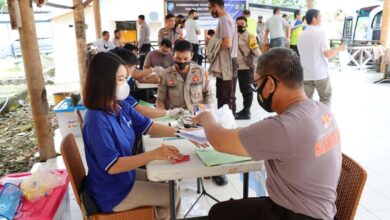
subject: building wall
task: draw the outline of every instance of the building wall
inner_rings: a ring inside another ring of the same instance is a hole
[[[163,1],[149,0],[142,0],[142,4],[134,4],[135,1],[117,0],[101,0],[100,6],[101,14],[102,30],[106,30],[109,31],[112,38],[115,27],[115,21],[133,21],[137,20],[139,14],[144,14],[151,27],[151,40],[157,40],[158,29],[162,27],[164,15]],[[74,82],[79,80],[76,43],[74,26],[73,13],[69,13],[52,18],[54,56],[55,60],[56,76],[56,83],[67,82]],[[92,4],[85,9],[85,18],[87,26],[86,35],[87,43],[91,43],[96,40],[95,27]]]

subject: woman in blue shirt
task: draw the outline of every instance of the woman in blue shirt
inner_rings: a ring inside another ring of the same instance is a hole
[[[175,136],[175,129],[158,123],[154,123],[148,118],[135,111],[125,100],[129,95],[129,86],[126,79],[127,72],[124,61],[113,53],[99,53],[93,59],[90,64],[86,79],[83,96],[85,105],[88,109],[84,119],[83,135],[86,158],[89,170],[87,180],[87,188],[91,195],[102,212],[105,213],[128,210],[144,206],[155,206],[157,211],[157,219],[169,219],[169,190],[167,184],[149,182],[146,177],[145,171],[137,168],[155,160],[164,160],[174,163],[182,157],[178,149],[172,146],[163,145],[152,151],[133,156],[132,151],[136,135],[143,134],[148,134],[158,137],[166,137]]]

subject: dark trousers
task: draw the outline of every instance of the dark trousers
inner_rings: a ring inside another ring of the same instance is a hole
[[[252,81],[253,83],[253,69],[247,69],[243,70],[238,70],[238,77],[239,87],[243,97],[243,104],[244,108],[249,109],[250,109],[252,104],[253,98]]]
[[[284,37],[280,37],[282,38],[275,38],[270,40],[270,48],[283,47],[285,47],[285,41]]]
[[[192,48],[193,52],[192,61],[196,62],[197,63],[198,63],[199,49],[199,44],[192,44]]]
[[[209,214],[209,220],[254,220],[258,219],[273,220],[313,220],[315,219],[304,215],[295,213],[276,204],[268,197],[261,197],[259,198],[252,198],[237,200],[231,200],[223,202],[218,203],[211,208]]]
[[[296,53],[299,57],[299,53],[297,45],[290,45],[290,49],[291,49],[296,52]]]
[[[150,52],[151,48],[151,44],[143,44],[140,49],[139,64],[140,69],[143,69],[145,59],[148,53]]]
[[[229,80],[225,81],[221,78],[217,78],[216,83],[216,94],[218,106],[218,108],[222,107],[226,103],[232,111],[234,116],[236,109],[236,102],[235,104],[236,99],[235,94],[236,90],[237,78],[237,58],[233,58],[232,61],[233,71],[232,80]]]

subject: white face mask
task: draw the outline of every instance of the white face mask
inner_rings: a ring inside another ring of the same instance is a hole
[[[118,100],[122,100],[126,99],[129,95],[130,91],[130,88],[127,82],[124,82],[122,85],[118,86],[116,86],[116,99]]]

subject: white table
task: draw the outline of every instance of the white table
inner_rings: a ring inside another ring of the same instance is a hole
[[[248,183],[249,179],[248,172],[262,170],[264,165],[262,161],[251,161],[220,165],[218,166],[208,167],[203,163],[197,154],[195,145],[184,139],[175,139],[151,138],[148,136],[143,136],[143,144],[146,152],[152,150],[159,146],[163,143],[174,146],[179,148],[180,152],[185,155],[190,155],[190,161],[177,164],[171,164],[165,161],[154,161],[146,165],[147,176],[149,180],[158,182],[163,181],[169,181],[170,197],[170,209],[171,219],[176,219],[174,187],[174,181],[180,179],[204,177],[238,173],[244,173],[244,193],[243,197],[248,198]]]

